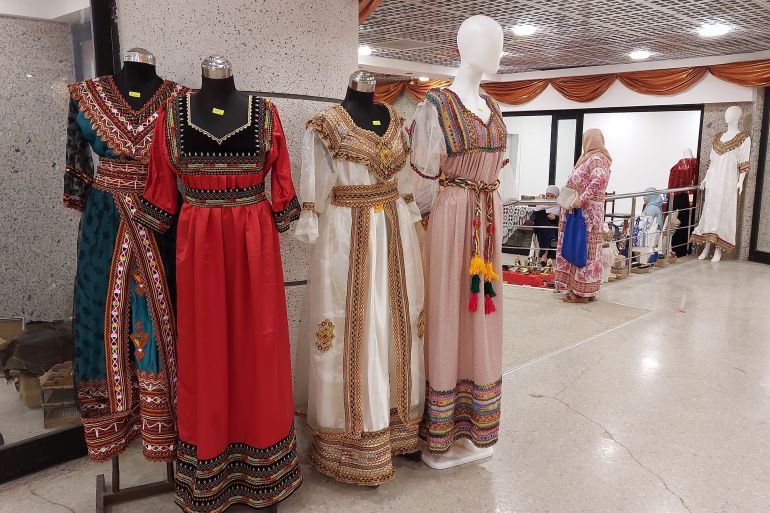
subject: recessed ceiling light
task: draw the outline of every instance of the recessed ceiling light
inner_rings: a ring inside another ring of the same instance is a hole
[[[417,79],[421,82],[426,82],[430,80],[430,78],[426,76],[421,76]]]
[[[704,23],[695,31],[702,37],[716,37],[724,35],[731,31],[732,27],[728,25],[721,23]]]
[[[636,60],[645,60],[652,56],[653,55],[651,51],[645,50],[637,50],[633,51],[628,54],[631,59]]]
[[[27,78],[33,78],[33,75],[28,73],[26,75]]]
[[[539,29],[535,25],[527,24],[516,24],[511,29],[514,34],[518,36],[528,36],[534,34]]]
[[[372,54],[372,48],[366,45],[362,45],[358,47],[358,54],[362,56],[368,56]]]

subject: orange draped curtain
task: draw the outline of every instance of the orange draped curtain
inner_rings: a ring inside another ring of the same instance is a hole
[[[383,0],[359,0],[359,24],[363,24],[368,17],[379,7]]]
[[[577,102],[590,102],[600,97],[616,80],[635,92],[652,95],[673,95],[688,89],[700,81],[707,72],[722,80],[746,87],[770,87],[770,60],[761,60],[708,66],[627,72],[615,74],[580,76],[546,79],[505,82],[492,82],[482,84],[482,88],[496,100],[502,103],[513,105],[525,104],[541,94],[549,84],[564,97]],[[377,86],[375,94],[377,100],[391,103],[405,90],[414,98],[420,102],[428,90],[435,87],[446,87],[451,81],[434,80],[425,82],[399,82]]]

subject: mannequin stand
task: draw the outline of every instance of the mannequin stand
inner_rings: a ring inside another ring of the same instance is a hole
[[[697,259],[702,260],[707,259],[711,248],[711,243],[706,243],[703,250]],[[714,257],[710,260],[713,262],[721,262],[722,252],[721,248],[717,247],[714,252]]]
[[[493,456],[494,449],[492,447],[486,448],[477,448],[471,441],[464,439],[456,441],[448,452],[438,455],[427,452],[422,455],[422,462],[434,469],[441,470],[488,458]]]
[[[154,482],[122,489],[120,487],[120,474],[119,459],[117,456],[112,459],[112,468],[111,489],[108,490],[105,483],[105,477],[103,473],[96,477],[96,513],[104,513],[110,505],[136,500],[166,493],[173,492],[175,488],[174,479],[174,468],[173,463],[167,463],[167,471],[166,480]]]

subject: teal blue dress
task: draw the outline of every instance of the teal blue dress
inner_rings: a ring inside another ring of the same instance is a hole
[[[112,77],[108,76],[70,85],[66,165],[64,177],[64,205],[82,212],[78,238],[77,263],[73,303],[73,326],[75,350],[75,377],[78,403],[84,426],[89,455],[93,460],[103,461],[119,454],[136,438],[141,437],[145,456],[150,460],[170,461],[175,458],[177,441],[175,413],[176,369],[174,311],[174,230],[158,236],[134,222],[131,217],[146,182],[148,154],[158,110],[182,88],[166,80],[139,110],[135,110],[123,98]],[[100,158],[94,173],[91,150]]]

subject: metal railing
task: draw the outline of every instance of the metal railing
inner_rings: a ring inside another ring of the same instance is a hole
[[[658,248],[662,248],[666,253],[665,257],[676,248],[690,245],[690,237],[692,230],[697,224],[699,208],[698,202],[690,203],[689,194],[701,189],[697,186],[663,189],[631,193],[609,194],[605,196],[605,219],[609,219],[612,224],[616,226],[614,219],[624,219],[620,228],[620,239],[613,239],[621,249],[621,254],[625,251],[625,260],[624,265],[629,274],[635,263],[649,260],[649,255],[658,252]],[[643,214],[637,214],[638,199],[649,195],[659,195],[667,197],[668,201],[663,204],[667,207],[662,212],[665,226],[647,233],[646,236],[657,236],[657,242],[645,252],[646,246],[634,247],[634,227],[637,221]],[[555,199],[523,199],[506,202],[504,207],[524,206],[531,207],[558,205]],[[538,226],[526,224],[514,224],[507,227],[513,228],[512,232],[522,229],[533,230],[539,228],[557,230],[557,237],[562,226]],[[615,202],[622,199],[631,199],[631,213],[615,213]],[[688,207],[680,209],[673,209],[675,195],[682,193],[688,193]],[[672,246],[671,240],[675,231],[681,229],[687,229],[687,237],[684,243]],[[680,224],[676,226],[666,226],[666,221],[674,211],[678,211]],[[530,255],[532,246],[513,246],[504,244],[504,248],[527,251]],[[539,248],[535,262],[539,260],[541,252],[549,250],[555,251],[555,248]],[[536,266],[528,263],[519,267],[531,268]],[[612,209],[608,212],[606,208],[608,203],[612,203]],[[510,234],[506,234],[505,239],[509,238]],[[665,241],[659,240],[665,236]],[[683,224],[689,219],[689,223]]]

